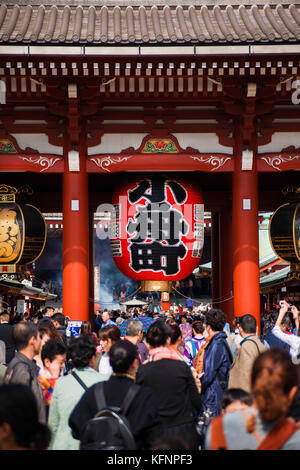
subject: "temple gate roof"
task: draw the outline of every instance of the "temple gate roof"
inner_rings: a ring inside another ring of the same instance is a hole
[[[7,0],[0,6],[0,44],[57,45],[77,45],[81,44],[102,46],[117,45],[194,45],[216,44],[220,45],[253,44],[297,44],[300,39],[300,3],[292,3],[288,1],[253,1],[245,0],[219,1],[203,0],[199,1],[183,0],[119,1],[105,0],[101,1],[49,0],[44,1],[38,0]]]

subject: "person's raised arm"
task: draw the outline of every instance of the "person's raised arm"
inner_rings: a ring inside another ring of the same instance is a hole
[[[291,308],[291,312],[292,312],[295,323],[295,325],[297,332],[297,337],[299,334],[299,328],[300,324],[299,319],[299,312],[296,306],[293,305]]]
[[[275,326],[279,326],[280,328],[282,320],[287,312],[289,307],[289,305],[286,301],[282,300],[284,301],[280,301],[280,308],[278,317],[276,321]]]

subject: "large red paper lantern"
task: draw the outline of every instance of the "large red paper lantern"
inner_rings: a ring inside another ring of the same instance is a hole
[[[113,194],[114,215],[112,219],[110,238],[113,258],[120,271],[128,277],[134,280],[150,281],[174,281],[187,278],[198,265],[202,254],[204,239],[204,206],[201,192],[198,186],[192,183],[176,177],[172,178],[158,175],[126,178],[123,184],[119,185]]]

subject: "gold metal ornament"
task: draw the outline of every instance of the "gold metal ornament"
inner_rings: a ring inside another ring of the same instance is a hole
[[[23,203],[24,200],[33,193],[32,189],[26,184],[18,189],[14,187],[3,184],[0,187],[0,280],[11,280],[15,279],[20,280],[26,278],[26,265],[35,261],[42,253],[45,247],[47,230],[44,218],[40,211],[32,205]]]

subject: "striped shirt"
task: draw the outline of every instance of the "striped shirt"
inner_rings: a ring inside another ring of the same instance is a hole
[[[186,361],[190,367],[193,365],[193,362],[196,355],[202,345],[205,341],[205,337],[204,336],[200,338],[194,337],[190,340],[185,343],[184,353],[183,354],[186,360]]]

